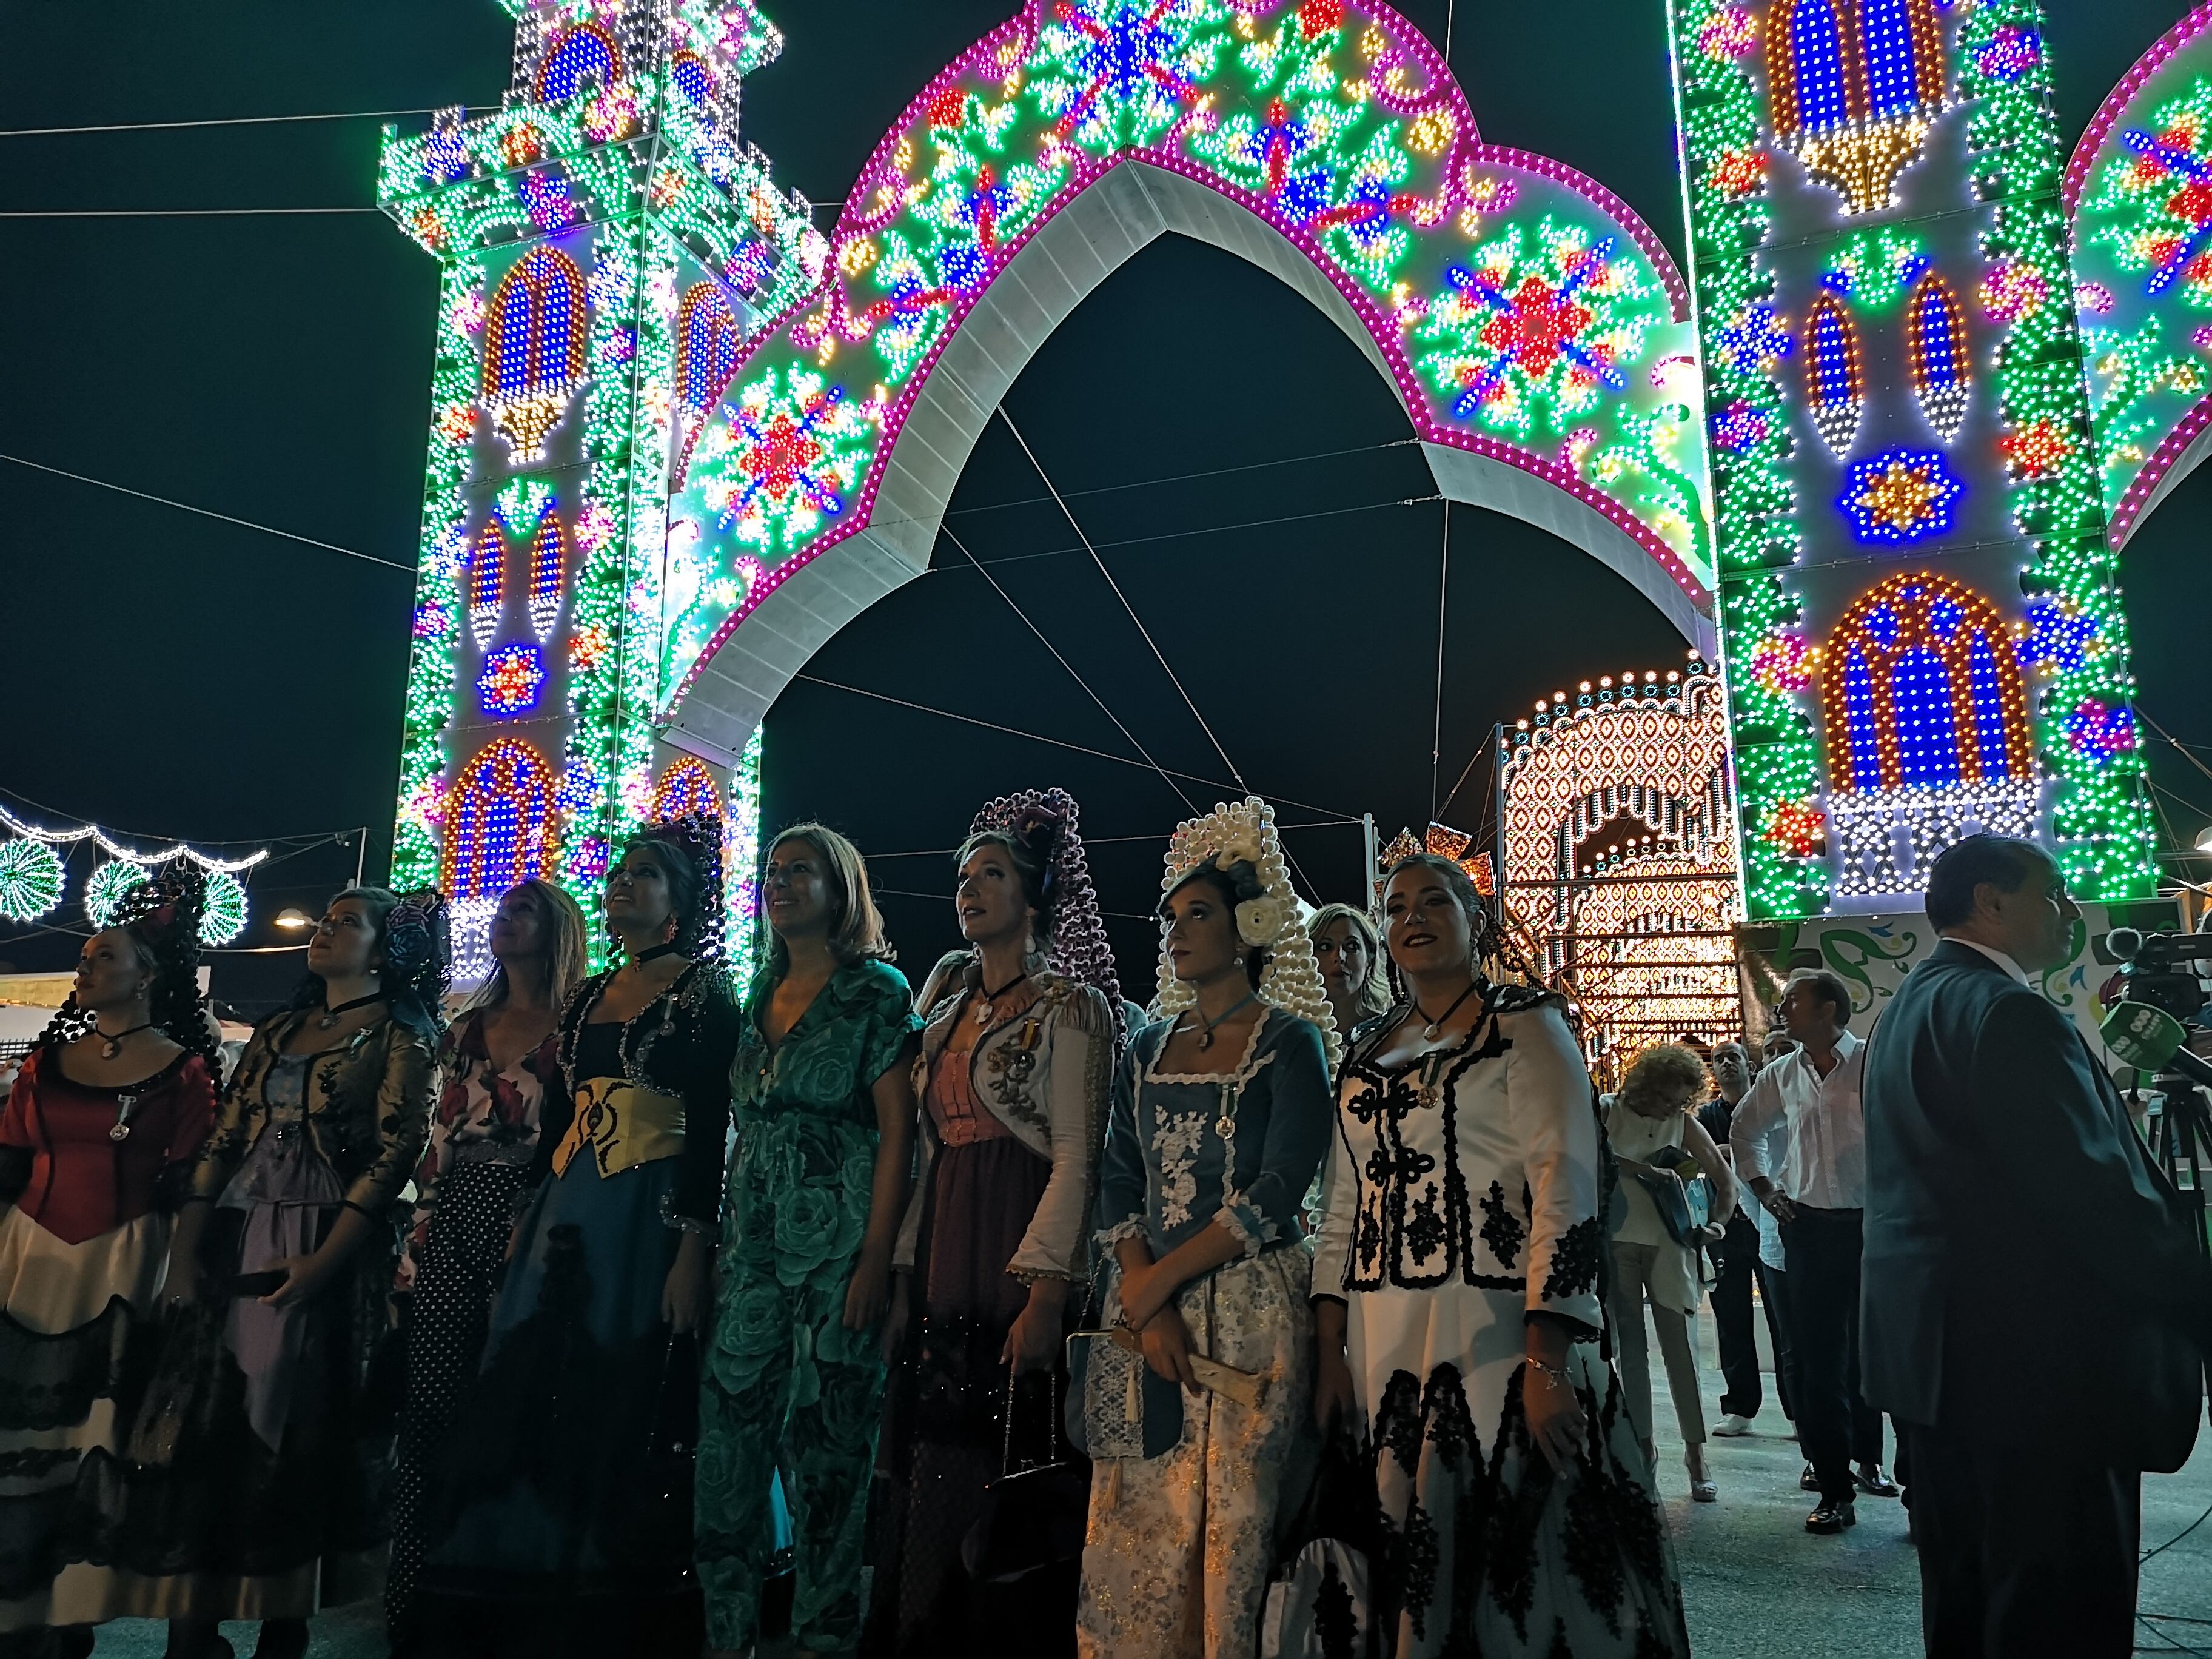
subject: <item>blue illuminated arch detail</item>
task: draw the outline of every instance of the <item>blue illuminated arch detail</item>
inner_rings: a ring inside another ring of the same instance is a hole
[[[585,344],[584,278],[574,261],[557,250],[539,246],[524,256],[501,283],[487,311],[483,394],[489,398],[514,398],[533,392],[564,388],[581,376]]]
[[[589,85],[603,89],[621,78],[620,52],[611,37],[598,24],[585,23],[564,28],[551,40],[540,61],[533,91],[538,102],[558,102],[573,97]]]
[[[1796,126],[1800,130],[1820,131],[1845,124],[1851,117],[1841,27],[1830,0],[1796,0],[1789,17],[1791,65],[1795,84]]]

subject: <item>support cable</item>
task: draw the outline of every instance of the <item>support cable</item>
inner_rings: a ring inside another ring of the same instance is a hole
[[[8,130],[0,130],[0,138],[228,127],[231,126],[386,118],[439,113],[436,108],[413,109],[177,120]]]
[[[418,574],[415,567],[246,520],[5,453],[0,452],[0,459],[21,466],[307,544],[398,570],[412,577]]]
[[[1001,401],[995,411],[1015,438],[1076,534],[1185,704],[1247,797],[1254,792],[1176,675],[1044,468]],[[1320,891],[1285,846],[1285,860],[1311,892]]]
[[[1450,500],[1443,502],[1442,544],[1440,555],[1431,758],[1431,783],[1429,822],[1437,822],[1440,802],[1437,795],[1440,761],[1442,706],[1443,695],[1449,571]]]
[[[942,534],[972,563],[1004,601],[1143,757],[1195,815],[1200,811],[1188,792],[1156,760],[1127,726],[1000,583],[948,526],[940,526]]]

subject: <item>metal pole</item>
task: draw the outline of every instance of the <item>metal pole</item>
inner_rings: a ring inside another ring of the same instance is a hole
[[[365,874],[366,840],[367,826],[362,826],[356,832],[356,871],[353,884],[357,887],[362,884]]]
[[[1362,815],[1364,865],[1364,888],[1370,902],[1365,908],[1371,918],[1376,917],[1378,909],[1375,896],[1376,884],[1379,873],[1379,844],[1376,823],[1371,811]]]

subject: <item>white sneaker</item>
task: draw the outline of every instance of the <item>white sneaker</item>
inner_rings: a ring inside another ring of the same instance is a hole
[[[1717,1437],[1739,1437],[1749,1435],[1752,1430],[1752,1419],[1738,1413],[1727,1413],[1722,1417],[1718,1424],[1711,1431]]]

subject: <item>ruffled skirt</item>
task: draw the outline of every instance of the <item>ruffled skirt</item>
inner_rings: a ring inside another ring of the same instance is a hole
[[[71,1559],[79,1480],[89,1454],[118,1452],[132,1407],[135,1341],[158,1297],[167,1259],[172,1218],[152,1212],[81,1243],[70,1244],[49,1233],[17,1206],[0,1213],[0,1633],[44,1625],[94,1625],[129,1611],[130,1589],[122,1577],[105,1567]]]

